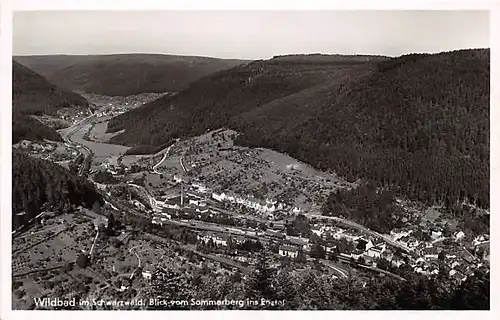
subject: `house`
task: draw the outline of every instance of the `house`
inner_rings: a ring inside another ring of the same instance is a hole
[[[454,237],[456,241],[458,241],[465,237],[465,233],[462,231],[458,231],[460,232],[455,233]]]
[[[177,204],[171,204],[164,202],[163,203],[159,202],[162,207],[169,209],[179,210],[180,208],[181,207]]]
[[[358,240],[357,238],[357,243],[356,248],[357,248],[363,251],[366,251],[370,249],[375,246],[371,240],[367,240],[363,238],[359,238]]]
[[[134,206],[135,206],[140,209],[143,210],[147,209],[146,208],[145,205],[140,202],[136,200],[133,200],[133,202]]]
[[[302,209],[298,208],[299,207],[295,207],[292,209],[292,213],[297,214],[298,214],[302,213]]]
[[[420,266],[416,266],[414,269],[415,272],[418,273],[426,275],[429,273],[423,268],[425,267]]]
[[[433,232],[432,230],[431,237],[431,238],[435,240],[441,237],[442,235],[442,231],[438,231],[434,230]]]
[[[172,219],[171,215],[165,212],[161,212],[160,214],[168,219]]]
[[[205,233],[201,233],[197,235],[198,240],[206,244],[208,241],[212,240],[213,243],[218,246],[227,246],[227,243],[230,237],[226,234],[220,233],[220,234],[212,232],[209,232]]]
[[[271,200],[266,198],[266,204],[269,204],[274,205],[278,202],[275,200]]]
[[[103,216],[99,216],[93,220],[93,225],[94,223],[95,230],[98,230],[102,225],[105,228],[107,228],[108,224],[108,218],[107,218]]]
[[[266,230],[264,234],[266,236],[272,238],[285,239],[286,237],[286,235],[280,232],[278,232],[271,230]]]
[[[220,202],[224,201],[225,199],[226,201],[226,197],[225,193],[223,193],[219,194],[214,192],[213,194],[212,192],[212,198],[217,201]]]
[[[398,241],[399,243],[405,246],[408,246],[408,243],[411,241],[409,236],[403,236],[398,239]]]
[[[211,211],[210,210],[206,208],[204,209],[202,209],[196,208],[196,212],[198,212],[203,214],[207,214]],[[200,216],[199,216],[200,218],[202,217]]]
[[[355,259],[356,260],[363,256],[363,254],[357,253],[349,253],[351,254],[344,253],[340,253],[340,256],[346,258],[350,259],[351,258]]]
[[[121,292],[122,292],[126,291],[129,287],[130,286],[121,285],[121,286],[119,290]]]
[[[315,234],[320,237],[322,236],[323,232],[321,229],[311,228],[311,232]]]
[[[205,186],[198,182],[193,182],[191,186],[197,190],[198,192],[202,193],[206,193],[208,189]]]
[[[238,235],[232,235],[231,238],[232,242],[238,244],[242,244],[247,240],[246,237]]]
[[[392,265],[399,268],[402,264],[405,264],[405,261],[401,258],[393,258],[391,261]]]
[[[291,236],[286,235],[288,236],[285,236],[288,241],[294,244],[302,246],[307,244],[309,243],[309,239],[307,238]]]
[[[185,180],[180,177],[176,175],[175,174],[173,178],[176,183],[186,182],[185,181]]]
[[[196,191],[187,191],[186,194],[188,197],[198,199],[205,199],[206,194],[200,193]]]
[[[424,249],[420,251],[422,251],[422,255],[426,255],[435,254],[437,255],[439,252],[440,251],[438,247],[430,246],[425,248]]]
[[[389,248],[388,248],[383,252],[382,253],[382,258],[387,259],[385,260],[392,261],[394,258],[394,252]]]
[[[310,252],[312,248],[312,244],[310,243],[308,243],[304,245],[303,244],[302,249],[305,251]]]
[[[372,247],[366,251],[366,255],[373,258],[380,258],[382,254],[386,249],[386,244],[384,243]]]
[[[262,210],[266,212],[273,212],[277,209],[276,208],[274,204],[265,204],[267,205],[263,206]]]
[[[412,249],[418,248],[420,246],[421,242],[419,240],[415,239],[410,239],[407,244],[408,247]]]
[[[484,242],[485,242],[489,241],[489,237],[486,235],[482,235],[477,237],[473,240],[472,244],[475,246],[476,246]]]
[[[152,273],[149,271],[143,271],[142,274],[143,278],[147,280],[150,280],[152,277]]]
[[[414,230],[406,229],[408,230],[402,229],[400,230],[393,230],[390,232],[390,236],[396,241],[400,238],[407,236],[409,236],[413,231]]]
[[[279,254],[282,256],[293,258],[296,258],[298,255],[298,248],[294,246],[286,245],[281,245],[279,248]]]
[[[282,224],[275,224],[270,228],[276,231],[285,231],[285,226]]]

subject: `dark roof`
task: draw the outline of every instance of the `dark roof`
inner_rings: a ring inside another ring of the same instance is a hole
[[[288,241],[293,244],[298,245],[305,245],[308,243],[300,239],[290,238],[289,237]]]
[[[278,248],[281,250],[294,252],[299,250],[298,249],[296,246],[286,245],[282,245]]]

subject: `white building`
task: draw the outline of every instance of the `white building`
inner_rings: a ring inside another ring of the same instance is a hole
[[[461,239],[465,236],[465,233],[462,231],[460,231],[456,233],[455,236],[454,235],[456,241],[460,240]]]
[[[284,256],[292,258],[296,258],[298,255],[298,249],[295,247],[293,246],[283,245],[279,247],[279,254],[282,256]]]
[[[294,207],[292,210],[293,213],[296,214],[300,214],[302,211],[303,210],[297,207]]]
[[[181,208],[180,207],[178,204],[172,204],[174,205],[165,202],[161,203],[160,201],[160,205],[165,208],[177,210]]]
[[[171,215],[167,213],[163,212],[162,211],[161,215],[169,219],[171,219]]]
[[[196,190],[197,188],[197,191],[202,193],[206,193],[208,190],[205,186],[198,182],[193,182],[191,186],[195,188]]]
[[[315,234],[320,237],[321,237],[321,236],[323,233],[324,232],[320,229],[311,229],[311,232]]]
[[[431,236],[431,238],[436,239],[440,238],[442,236],[442,232],[440,231],[432,231]]]
[[[143,278],[149,280],[152,278],[152,275],[150,271],[143,271],[142,274]]]
[[[208,232],[208,233],[198,235],[198,240],[204,242],[205,244],[210,240],[212,240],[215,245],[227,246],[227,241],[229,237],[225,234],[216,234],[212,232]]]
[[[218,194],[214,192],[213,194],[212,192],[212,198],[217,201],[221,202],[225,200],[226,200],[226,194],[224,193]]]
[[[384,242],[383,244],[374,246],[369,249],[366,251],[366,255],[373,258],[380,258],[382,254],[386,249],[386,245]]]
[[[394,230],[390,232],[390,236],[396,241],[401,238],[404,237],[408,236],[414,231],[412,230],[406,230],[394,231]]]

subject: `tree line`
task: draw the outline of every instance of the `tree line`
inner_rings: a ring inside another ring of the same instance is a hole
[[[101,197],[90,182],[83,179],[71,173],[66,169],[52,162],[33,158],[20,152],[14,151],[12,155],[12,222],[14,229],[24,224],[40,213],[44,210],[59,212],[70,211],[76,206],[82,205],[90,209],[96,201],[101,202]]]
[[[217,276],[213,274],[194,277],[192,283],[183,283],[182,288],[176,287],[176,290],[165,290],[165,286],[158,286],[162,292],[152,292],[168,299],[178,299],[177,291],[182,291],[182,299],[217,300],[247,300],[258,301],[258,305],[228,306],[176,307],[186,309],[251,309],[260,310],[264,309],[285,310],[473,310],[490,310],[489,293],[489,274],[483,270],[479,270],[465,281],[457,286],[446,280],[414,274],[405,281],[376,277],[365,280],[358,278],[336,279],[312,269],[301,272],[294,272],[290,269],[278,269],[271,266],[267,251],[261,250],[255,268],[251,274],[244,277],[236,277],[232,275]],[[261,299],[283,301],[283,303],[272,305],[261,305]]]

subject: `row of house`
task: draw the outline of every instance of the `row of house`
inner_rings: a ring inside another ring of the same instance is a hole
[[[260,200],[253,197],[243,197],[235,195],[226,194],[223,192],[219,194],[214,192],[213,192],[211,197],[215,200],[219,202],[223,202],[227,201],[233,204],[237,204],[242,205],[248,208],[264,213],[272,213],[278,210],[283,210],[285,207],[285,205],[281,203],[277,203],[277,201],[268,199],[264,200]]]
[[[197,236],[197,240],[205,244],[206,244],[211,240],[215,245],[220,246],[228,246],[229,241],[240,244],[244,242],[245,242],[246,238],[244,236],[234,235],[230,235],[225,233],[221,233],[208,231],[209,232],[200,232]]]

